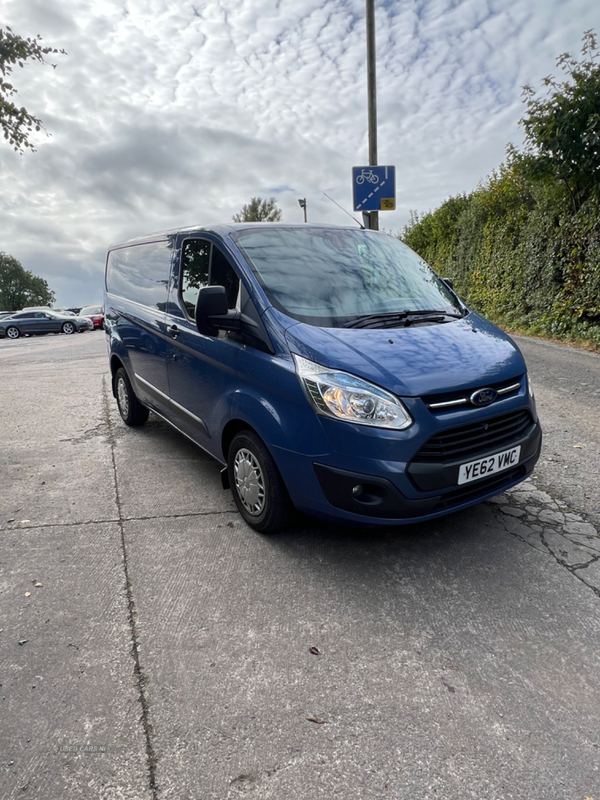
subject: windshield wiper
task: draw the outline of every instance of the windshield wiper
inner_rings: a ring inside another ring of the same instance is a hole
[[[342,325],[341,327],[348,328],[383,328],[404,326],[408,326],[415,322],[443,322],[445,318],[449,317],[454,318],[461,318],[465,315],[461,313],[450,312],[442,309],[431,309],[429,310],[406,310],[399,312],[392,312],[381,314],[374,314],[364,315]]]
[[[409,314],[411,316],[434,315],[442,315],[446,317],[458,318],[462,318],[466,314],[461,311],[458,312],[450,311],[443,309],[429,309],[427,310],[422,310],[410,311]]]
[[[363,315],[344,324],[340,327],[350,328],[379,327],[377,323],[383,323],[380,327],[388,327],[390,323],[403,322],[411,312],[407,310],[400,312],[391,312],[379,314],[373,314]]]

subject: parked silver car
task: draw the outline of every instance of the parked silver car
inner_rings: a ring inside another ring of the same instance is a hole
[[[61,333],[70,334],[93,329],[93,323],[87,317],[73,317],[55,312],[51,310],[43,311],[25,311],[17,312],[0,320],[0,337],[15,339],[25,335],[41,335],[49,333]]]

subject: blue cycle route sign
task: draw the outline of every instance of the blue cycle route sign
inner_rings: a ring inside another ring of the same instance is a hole
[[[354,211],[372,211],[395,210],[396,205],[395,182],[395,166],[360,166],[352,168],[353,201]]]

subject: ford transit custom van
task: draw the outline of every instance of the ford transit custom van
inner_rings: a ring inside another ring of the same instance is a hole
[[[293,508],[329,521],[354,525],[396,525],[431,519],[485,500],[524,480],[539,458],[542,434],[523,357],[511,338],[463,304],[448,281],[441,280],[425,262],[395,237],[374,231],[325,225],[250,223],[172,230],[111,246],[107,255],[104,304],[113,392],[123,421],[132,426],[144,424],[151,410],[222,463],[223,488],[230,488],[241,515],[255,529],[268,534],[284,527]]]

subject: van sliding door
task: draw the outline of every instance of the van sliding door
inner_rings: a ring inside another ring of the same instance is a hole
[[[123,345],[122,354],[137,396],[146,405],[165,415],[170,413],[169,391],[166,362],[169,344],[166,331],[166,311],[168,295],[168,288],[175,237],[171,236],[155,241],[145,242],[112,250],[109,255],[107,274],[107,303],[109,307],[113,296],[118,296],[119,322],[117,330]]]

